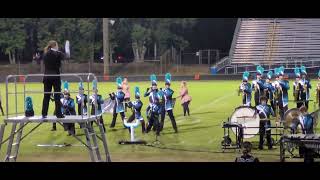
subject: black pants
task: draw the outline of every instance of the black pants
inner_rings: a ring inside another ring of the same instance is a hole
[[[116,113],[116,110],[114,110],[113,115],[112,124],[111,122],[110,128],[116,127],[115,126],[118,113]],[[120,112],[121,117],[122,121],[123,123],[124,121],[125,116],[124,112]]]
[[[146,133],[150,132],[151,129],[154,125],[156,132],[157,133],[155,134],[160,135],[160,127],[159,118],[159,114],[154,112],[152,112],[150,117],[146,131]]]
[[[1,103],[1,99],[0,101],[0,107],[3,117],[4,115],[4,113],[3,108]]]
[[[129,103],[125,103],[125,112],[127,112],[128,104]],[[126,98],[125,97],[124,102],[129,102],[130,100],[130,98]]]
[[[139,122],[141,123],[142,133],[145,133],[145,122],[146,121],[142,120]],[[133,110],[133,114],[128,118],[128,122],[131,123],[135,118],[135,113]],[[129,129],[130,131],[130,128]]]
[[[161,117],[160,128],[160,130],[161,132],[164,126],[165,115],[166,111],[171,121],[173,129],[176,131],[174,132],[178,132],[178,131],[174,115],[173,116],[173,111],[171,110],[165,111],[167,110],[163,110]]]
[[[276,112],[276,103],[271,99],[269,99],[268,98],[267,103],[270,102],[270,105],[273,111]]]
[[[298,105],[295,107],[300,108],[303,104],[303,102],[299,102],[295,104]]]
[[[260,103],[260,95],[257,91],[254,95],[255,106],[258,106]]]
[[[73,123],[64,123],[63,122],[64,130],[69,132],[67,133],[70,135],[75,135],[75,124]]]
[[[281,120],[282,121],[284,121],[284,115],[285,113],[288,109],[288,105],[284,106],[283,107],[283,103],[281,102],[279,102],[279,112]]]
[[[184,115],[185,117],[187,112],[190,117],[189,105],[190,101],[189,101],[187,102],[186,102],[182,104],[183,108]]]
[[[44,92],[51,92],[53,86],[55,94],[54,95],[55,105],[55,109],[61,109],[60,96],[60,94],[57,94],[61,92],[61,81],[59,76],[54,76],[56,77],[44,77],[43,81],[44,85]],[[44,94],[44,96],[42,108],[42,114],[43,116],[47,116],[49,105],[50,98],[50,94]],[[57,117],[61,117],[62,115],[61,111],[57,111],[56,115]]]
[[[259,127],[259,133],[260,137],[259,144],[259,149],[262,149],[263,147],[264,137],[266,133],[267,142],[268,146],[268,148],[272,148],[271,131],[271,129],[267,129],[269,130],[266,129],[271,127],[271,123],[270,120],[260,120]]]

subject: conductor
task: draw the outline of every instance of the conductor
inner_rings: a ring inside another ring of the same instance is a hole
[[[61,111],[60,112],[61,106],[60,100],[61,84],[60,73],[61,61],[63,60],[64,56],[62,52],[58,51],[58,44],[56,41],[50,40],[52,41],[49,41],[47,46],[45,47],[44,52],[45,53],[43,58],[45,67],[45,71],[44,74],[47,75],[51,75],[49,76],[44,76],[43,80],[44,88],[44,96],[42,110],[42,118],[46,118],[47,116],[49,105],[50,98],[50,94],[52,90],[52,86],[54,89],[54,93],[55,109],[59,111],[56,112],[56,117],[59,118],[64,118]],[[56,76],[51,76],[53,75],[58,75]]]

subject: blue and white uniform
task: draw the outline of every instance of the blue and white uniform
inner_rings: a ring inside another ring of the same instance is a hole
[[[268,146],[269,149],[273,149],[272,148],[271,131],[270,126],[271,128],[270,115],[275,116],[275,114],[272,107],[269,105],[265,104],[261,104],[257,106],[256,107],[257,113],[258,113],[260,118],[259,129],[259,133],[260,137],[259,142],[259,149],[263,149],[264,136],[266,133],[267,138],[267,142]]]
[[[312,116],[309,114],[304,114],[306,115],[302,115],[300,118],[300,123],[302,127],[303,133],[304,134],[311,134],[315,133],[313,131],[313,122],[314,124],[313,120],[314,121]]]
[[[172,96],[174,92],[173,90],[169,88],[165,88],[163,91],[163,96],[165,105],[165,109],[166,111],[174,109],[173,108],[173,103]]]

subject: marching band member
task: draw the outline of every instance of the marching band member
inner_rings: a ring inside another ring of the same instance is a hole
[[[87,113],[87,96],[88,95],[84,94],[84,90],[82,82],[80,82],[79,85],[79,92],[77,96],[76,97],[76,102],[78,105],[78,115],[86,115]]]
[[[296,102],[297,106],[297,108],[300,108],[303,104],[301,97],[301,91],[302,87],[301,86],[301,76],[299,67],[296,67],[294,70],[294,71],[296,78],[294,83],[293,84],[293,93],[294,101]]]
[[[135,87],[135,101],[129,102],[128,105],[129,108],[133,108],[133,113],[131,117],[129,117],[128,122],[132,122],[135,118],[136,120],[141,122],[142,132],[143,133],[145,133],[145,122],[141,114],[141,110],[143,105],[142,101],[140,99],[140,94],[139,87]]]
[[[275,104],[273,95],[275,90],[275,88],[272,82],[271,82],[273,74],[272,70],[271,72],[270,70],[267,74],[266,83],[265,81],[264,88],[265,88],[264,91],[265,96],[268,98],[267,102],[267,104],[269,99],[270,103],[270,104],[274,112],[275,112],[276,106],[275,108],[276,102]]]
[[[288,109],[288,90],[290,89],[289,82],[286,80],[284,80],[284,68],[282,65],[280,68],[276,68],[277,73],[276,71],[275,73],[278,77],[278,79],[275,83],[276,90],[275,93],[276,93],[277,105],[279,108],[279,110],[281,121],[284,121],[284,114]]]
[[[314,134],[313,127],[314,120],[312,116],[308,113],[308,109],[304,106],[301,106],[300,109],[299,109],[302,114],[302,116],[300,116],[300,122],[298,126],[300,126],[303,134]],[[299,155],[304,157],[304,162],[313,162],[314,158],[313,156],[314,152],[313,151],[309,149],[304,146],[299,146]],[[291,130],[295,130],[297,129],[293,129]],[[295,132],[293,131],[293,133],[297,133]]]
[[[174,115],[173,114],[174,101],[172,97],[174,92],[170,87],[171,81],[171,74],[169,73],[168,72],[165,76],[165,88],[164,90],[160,89],[160,91],[162,91],[164,102],[164,106],[162,110],[161,120],[160,125],[160,130],[162,130],[164,126],[165,113],[167,112],[168,115],[171,121],[173,129],[174,129],[175,133],[178,133],[178,131]]]
[[[302,87],[300,90],[301,92],[301,99],[303,102],[304,106],[308,109],[309,106],[310,92],[311,87],[312,89],[310,81],[307,79],[306,78],[307,74],[306,69],[304,66],[301,66],[301,83],[300,83]]]
[[[60,100],[62,104],[62,106],[61,110],[62,114],[66,116],[71,115],[76,115],[74,99],[70,97],[70,94],[68,88],[69,86],[67,81],[65,81],[65,85],[64,97]],[[68,131],[68,135],[75,135],[75,127],[74,123],[64,123],[64,129]]]
[[[303,134],[312,134],[314,133],[313,128],[313,117],[308,112],[308,111],[307,107],[303,106],[301,107],[299,108],[301,109],[299,109],[302,114],[301,118],[300,119],[300,123]]]
[[[318,74],[318,82],[316,92],[316,103],[318,103],[318,108],[320,108],[320,71],[319,69],[317,76]]]
[[[259,105],[260,104],[259,100],[260,102],[260,97],[263,96],[264,82],[264,80],[262,78],[264,70],[264,68],[259,65],[258,67],[257,65],[257,70],[256,77],[257,79],[252,82],[252,85],[251,90],[252,88],[255,92],[254,97],[255,102],[255,106]]]
[[[251,106],[251,95],[252,97],[251,93],[252,93],[251,85],[249,82],[248,84],[249,72],[247,72],[247,71],[243,73],[243,78],[242,78],[243,80],[239,88],[239,96],[241,91],[243,94],[242,98],[242,102],[243,106]]]
[[[115,104],[114,109],[112,122],[110,126],[110,128],[114,128],[115,126],[118,113],[120,113],[122,121],[123,123],[125,118],[124,109],[125,111],[124,104],[124,99],[125,95],[123,91],[122,90],[122,81],[121,77],[116,78],[117,88],[118,89],[116,93],[113,93],[109,94],[110,98],[113,100],[115,100]]]
[[[87,115],[87,96],[88,95],[84,94],[84,90],[82,82],[80,82],[79,85],[79,92],[77,96],[76,97],[76,102],[78,105],[78,115]],[[83,126],[82,122],[81,124],[80,122],[80,128],[84,127]]]
[[[161,97],[158,90],[156,81],[156,77],[154,74],[150,76],[150,79],[152,84],[151,89],[149,88],[147,88],[147,90],[143,97],[145,97],[149,96],[149,113],[147,114],[150,114],[148,124],[146,131],[146,133],[148,133],[154,125],[156,131],[156,135],[159,136],[160,134],[160,130],[159,115],[161,112],[161,108],[160,101]]]
[[[259,149],[263,150],[263,143],[265,133],[267,137],[267,139],[268,149],[272,149],[271,131],[270,126],[271,128],[270,116],[271,114],[274,118],[275,116],[275,114],[271,106],[266,104],[268,103],[267,102],[268,98],[264,96],[263,95],[260,99],[261,104],[257,106],[256,107],[257,113],[258,113],[260,118],[259,131],[260,138],[259,143]]]
[[[94,116],[100,115],[98,121],[102,124],[104,132],[106,131],[105,128],[102,116],[102,110],[101,106],[104,102],[102,97],[99,93],[98,95],[97,81],[95,80],[93,80],[93,94],[89,98],[89,103],[91,106],[91,115],[96,115]],[[91,121],[91,128],[93,125],[93,121]]]

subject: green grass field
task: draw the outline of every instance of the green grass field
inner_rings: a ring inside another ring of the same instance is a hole
[[[127,130],[123,129],[119,115],[118,117],[116,127],[113,131],[109,126],[113,117],[109,114],[103,116],[104,121],[107,128],[107,139],[112,161],[201,161],[232,162],[240,153],[231,149],[223,153],[220,146],[223,135],[222,122],[227,120],[234,110],[241,102],[241,97],[237,95],[236,90],[238,88],[240,81],[193,81],[188,83],[189,92],[193,99],[190,105],[190,117],[184,117],[180,104],[180,100],[177,100],[174,112],[178,127],[180,133],[176,134],[173,131],[170,120],[166,116],[165,126],[160,138],[160,144],[154,146],[132,145],[119,145],[117,141],[130,138]],[[37,147],[37,144],[57,144],[70,143],[74,145],[81,145],[75,138],[68,136],[61,126],[57,125],[58,130],[54,132],[50,131],[52,125],[46,123],[39,128],[23,140],[19,152],[18,161],[90,161],[89,154],[85,147],[74,146],[61,148],[57,147]],[[256,143],[252,153],[262,161],[274,162],[279,160],[279,145],[273,150],[257,150]],[[115,83],[98,83],[99,93],[105,98],[109,92],[114,91],[116,87]],[[29,94],[33,98],[35,114],[40,116],[43,94]],[[152,144],[155,140],[155,135],[152,131],[148,134],[142,135],[140,126],[136,131],[136,137],[147,141]],[[134,86],[138,85],[143,93],[150,84],[149,82],[131,82],[131,94],[133,94]],[[43,85],[39,83],[35,84],[28,84],[26,90],[42,90]],[[0,84],[0,90],[4,109],[6,104],[5,93],[5,84]],[[9,113],[15,113],[15,102],[14,97],[12,94],[9,98],[10,104]],[[180,82],[172,82],[172,88],[175,92],[174,96],[178,96],[180,86]],[[18,96],[18,111],[23,113],[23,95]],[[145,119],[145,109],[148,103],[148,98],[142,98],[144,105],[142,111]],[[83,132],[79,128],[77,123],[76,128],[77,135],[84,140]],[[4,158],[7,142],[2,147],[0,153],[0,159]],[[52,114],[54,109],[54,103],[51,101],[50,106],[49,114]],[[77,90],[77,84],[70,84],[70,90]],[[252,142],[257,142],[258,135],[251,139],[244,139]],[[8,124],[4,138],[8,137],[10,127]],[[25,132],[37,124],[33,124],[26,127]],[[14,92],[14,86],[10,84],[9,91]],[[18,85],[18,92],[23,90],[22,85]],[[159,82],[158,86],[163,87],[165,82]],[[310,111],[313,111],[313,101],[310,104]],[[291,101],[289,108],[296,106]],[[288,94],[292,100],[292,89]],[[70,94],[74,99],[77,94]],[[3,119],[0,115],[0,122],[3,123]],[[316,81],[312,81],[314,87]],[[129,111],[126,116],[130,115]],[[316,95],[312,92],[312,96]]]

